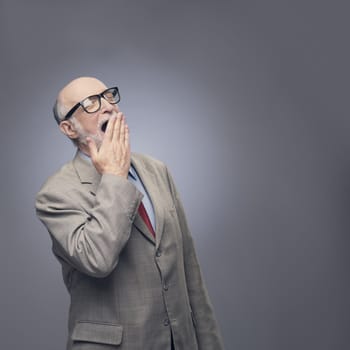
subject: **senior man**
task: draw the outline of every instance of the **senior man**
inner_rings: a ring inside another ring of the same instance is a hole
[[[108,88],[99,80],[89,77],[81,77],[70,82],[59,92],[54,109],[54,115],[61,131],[73,141],[77,148],[75,157],[47,180],[37,195],[36,202],[37,215],[47,228],[53,242],[52,251],[62,265],[63,278],[71,299],[69,314],[67,349],[76,350],[80,349],[177,350],[223,350],[221,337],[201,274],[193,243],[179,195],[167,167],[162,162],[151,157],[130,152],[129,130],[124,116],[118,106],[120,95],[117,87]]]

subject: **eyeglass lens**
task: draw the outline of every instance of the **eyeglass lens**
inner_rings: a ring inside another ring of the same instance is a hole
[[[99,110],[101,106],[101,96],[99,95],[94,95],[87,98],[82,101],[82,105],[85,111],[89,113],[93,113]],[[118,91],[115,87],[107,90],[101,95],[110,103],[115,104],[119,102],[119,96]]]

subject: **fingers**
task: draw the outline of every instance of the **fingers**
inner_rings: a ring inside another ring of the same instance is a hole
[[[117,117],[113,116],[112,116],[109,121],[107,125],[107,127],[105,133],[105,138],[110,141],[111,141],[113,137],[113,133]]]
[[[105,139],[110,142],[115,141],[113,142],[118,142],[119,139],[120,141],[121,129],[123,122],[123,120],[125,124],[125,119],[124,115],[120,112],[115,116],[112,116],[109,121],[106,129],[104,139]]]
[[[115,145],[116,152],[120,158],[125,164],[129,164],[128,167],[130,166],[130,154],[129,133],[129,129],[124,116],[122,116],[120,122],[120,127],[119,131],[115,129],[114,136],[115,137],[119,136],[119,139],[114,139],[116,140]]]
[[[114,125],[113,138],[114,143],[118,148],[117,144],[121,145],[123,146],[128,144],[129,135],[128,134],[128,127],[124,116],[122,113],[118,114],[118,115]],[[127,137],[127,141],[126,143],[126,139]]]
[[[129,129],[127,124],[125,118],[124,119],[122,125],[120,137],[120,144],[125,148],[127,152],[130,150],[129,135]]]
[[[120,138],[120,126],[121,128],[122,121],[124,118],[123,114],[120,111],[117,115],[117,118],[114,125],[113,132],[113,137],[117,140],[121,139]]]
[[[125,118],[122,113],[118,113],[117,116],[113,116],[109,121],[101,144],[98,148],[95,141],[89,136],[86,140],[89,153],[93,163],[98,172],[102,174],[106,173],[110,173],[126,177],[130,166],[130,155],[129,130]]]
[[[124,116],[123,115],[121,122],[120,130],[120,134],[119,138],[121,146],[122,144],[123,146],[125,141],[125,137],[126,127],[125,129],[126,124]]]
[[[125,124],[125,135],[124,144],[126,148],[129,147],[129,129],[127,124]]]
[[[94,140],[88,137],[86,140],[89,151],[90,156],[93,161],[96,159],[98,151],[97,148],[96,144]]]

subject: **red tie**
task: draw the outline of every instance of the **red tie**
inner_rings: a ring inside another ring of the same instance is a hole
[[[150,231],[155,238],[155,233],[153,228],[146,210],[142,202],[142,200],[139,206],[138,211],[140,215],[144,221]]]

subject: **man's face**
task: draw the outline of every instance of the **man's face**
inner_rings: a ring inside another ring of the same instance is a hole
[[[118,105],[109,103],[103,98],[101,98],[101,107],[97,112],[91,113],[85,112],[83,108],[79,107],[74,113],[71,118],[66,121],[71,124],[76,133],[76,137],[78,140],[80,146],[86,146],[86,137],[91,137],[95,142],[98,148],[102,142],[107,123],[112,116],[117,114],[119,111]],[[100,81],[94,78],[78,78],[66,86],[60,93],[59,97],[68,111],[77,103],[83,100],[87,97],[98,94],[99,94],[108,88]]]

